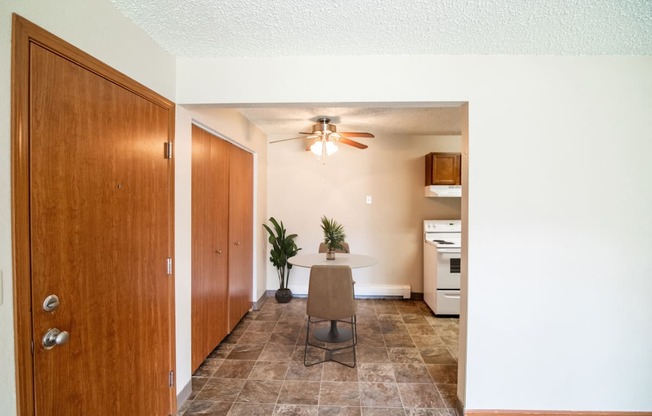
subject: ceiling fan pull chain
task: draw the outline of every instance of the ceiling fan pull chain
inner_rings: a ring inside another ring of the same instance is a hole
[[[324,164],[325,163],[326,157],[326,145],[327,136],[323,135],[321,140],[322,142],[322,153],[321,157]],[[325,136],[326,138],[324,138]]]

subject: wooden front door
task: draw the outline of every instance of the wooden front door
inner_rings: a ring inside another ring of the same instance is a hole
[[[28,246],[30,266],[28,276],[31,286],[31,317],[33,413],[37,415],[168,415],[174,412],[174,360],[173,277],[167,268],[172,246],[172,163],[164,154],[165,143],[171,139],[173,106],[153,101],[111,79],[112,73],[99,73],[103,66],[88,67],[37,42],[30,40],[27,53],[28,107],[28,150],[23,161],[29,172],[27,179],[29,240],[17,235],[17,252]],[[26,414],[30,404],[24,399],[29,380],[19,385],[21,414]],[[50,312],[43,302],[52,294],[60,301]],[[18,280],[26,276],[26,268],[18,265]],[[43,338],[48,332],[52,335],[48,341]]]

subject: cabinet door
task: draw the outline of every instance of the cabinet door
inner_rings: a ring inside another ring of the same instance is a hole
[[[461,153],[431,153],[426,156],[426,172],[425,185],[461,185]]]
[[[230,156],[229,210],[229,330],[233,329],[250,308],[252,293],[253,264],[253,155],[232,145]]]
[[[192,354],[191,361],[194,372],[208,355],[228,333],[228,228],[229,144],[213,135],[193,125],[192,140],[192,285],[191,293],[192,329]]]

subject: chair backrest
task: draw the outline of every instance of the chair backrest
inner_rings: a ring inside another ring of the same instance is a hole
[[[339,253],[350,253],[350,249],[348,243],[344,242],[343,244],[342,242],[343,249],[338,249],[334,250],[334,252]],[[328,252],[328,248],[326,244],[322,243],[320,243],[319,249],[318,253],[324,253]]]
[[[356,303],[354,297],[354,284],[350,267],[345,265],[336,265],[330,266],[316,265],[311,267],[307,304],[307,314],[312,317],[330,320],[342,319],[356,315]]]

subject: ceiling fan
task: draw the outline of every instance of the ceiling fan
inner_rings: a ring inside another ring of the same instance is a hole
[[[371,138],[375,137],[373,134],[365,132],[337,132],[337,128],[335,124],[330,124],[330,118],[326,117],[319,117],[316,124],[312,125],[312,132],[299,132],[307,137],[297,137],[289,139],[279,140],[272,143],[289,140],[293,140],[302,138],[311,139],[310,144],[305,148],[318,156],[322,157],[330,155],[337,151],[337,143],[345,144],[360,149],[365,149],[369,146],[350,139],[349,137],[364,138]]]

